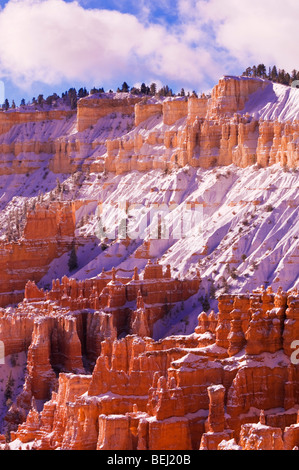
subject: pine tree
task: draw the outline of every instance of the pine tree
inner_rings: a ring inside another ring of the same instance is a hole
[[[150,93],[153,97],[155,95],[157,91],[157,87],[156,83],[152,83],[150,86]]]
[[[6,401],[12,398],[13,391],[13,387],[15,382],[12,376],[12,372],[11,371],[7,381],[5,388],[4,396]]]
[[[71,109],[76,109],[77,105],[77,92],[75,88],[70,88],[67,94],[70,103]]]
[[[44,99],[42,94],[41,93],[38,97],[37,102],[38,100],[38,105],[42,106],[44,102]],[[24,103],[25,105],[25,101],[24,99]]]
[[[208,312],[210,309],[210,304],[209,299],[207,294],[203,299],[202,303],[202,307],[205,312]]]
[[[257,68],[257,71],[256,72],[258,77],[263,77],[263,79],[266,75],[266,68],[264,64],[259,64]]]
[[[272,68],[271,75],[270,79],[273,81],[276,81],[278,76],[278,74],[276,66],[274,65]]]
[[[62,188],[59,178],[57,178],[56,181],[56,189],[57,193],[61,193],[62,192]]]
[[[80,88],[78,92],[78,97],[81,98],[87,96],[88,94],[86,87],[82,88]]]
[[[78,262],[76,250],[75,242],[73,241],[68,263],[68,267],[70,272],[71,272],[78,268]]]
[[[122,87],[120,91],[124,93],[128,93],[129,91],[129,86],[125,81],[122,85]]]
[[[140,90],[141,94],[147,94],[147,87],[144,82],[143,84],[142,82]]]

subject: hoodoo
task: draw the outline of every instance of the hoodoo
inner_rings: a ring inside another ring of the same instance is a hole
[[[0,387],[0,449],[57,450],[259,450],[289,450],[299,447],[299,298],[298,244],[299,90],[259,78],[224,76],[208,95],[174,96],[98,92],[79,98],[76,110],[69,106],[25,107],[0,112]]]

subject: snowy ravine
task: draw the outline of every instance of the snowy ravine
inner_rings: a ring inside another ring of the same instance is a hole
[[[71,199],[73,194],[78,199],[94,200],[77,214],[78,235],[87,237],[98,234],[97,201],[105,201],[102,209],[109,211],[105,224],[112,232],[118,220],[118,212],[126,200],[131,205],[132,232],[136,224],[157,203],[163,216],[167,215],[167,207],[171,209],[173,203],[178,211],[187,206],[187,202],[197,202],[199,208],[203,207],[203,219],[199,226],[192,227],[190,232],[181,230],[183,237],[172,239],[171,226],[169,239],[151,240],[151,254],[160,259],[163,265],[171,264],[174,276],[191,276],[199,268],[203,279],[212,279],[216,287],[224,277],[228,280],[231,293],[254,288],[262,284],[271,284],[274,288],[281,285],[285,290],[298,285],[298,243],[299,227],[298,212],[299,192],[299,171],[282,169],[279,165],[263,169],[254,166],[243,169],[232,166],[205,170],[188,167],[174,170],[169,174],[156,170],[145,173],[134,172],[119,176],[89,174],[78,188],[66,192],[64,199]],[[79,251],[80,270],[71,274],[78,279],[96,276],[104,268],[110,270],[112,266],[132,271],[135,265],[142,268],[147,260],[135,259],[134,252],[144,239],[135,239],[125,250],[122,240],[110,240],[110,247],[104,251],[100,250],[92,243]],[[54,189],[57,176],[50,173],[35,186],[38,176],[37,172],[30,176],[1,177],[7,181],[5,195],[11,200],[1,214],[3,221],[7,210],[21,206],[23,201],[38,195],[46,187]],[[66,267],[61,260],[52,264],[61,266],[56,275],[63,276]],[[73,177],[64,179],[66,187],[74,188]],[[149,235],[141,233],[143,224],[139,224],[139,233],[143,238]],[[235,267],[237,274],[232,277],[228,275]],[[135,210],[133,204],[139,205]],[[48,198],[45,192],[44,201]]]
[[[106,140],[133,139],[140,134],[147,138],[153,130],[159,134],[182,130],[186,124],[186,118],[180,118],[173,126],[164,125],[162,115],[155,115],[135,127],[133,117],[113,112],[82,132],[77,132],[75,116],[65,119],[16,125],[0,137],[0,146],[20,142],[62,142],[81,143],[70,159],[82,169],[73,174],[55,174],[50,171],[53,154],[23,151],[16,157],[22,163],[23,158],[30,170],[24,174],[0,175],[0,240],[5,240],[9,231],[16,233],[15,221],[19,220],[19,237],[24,227],[26,211],[38,201],[47,204],[56,200],[82,200],[86,202],[76,213],[76,233],[78,269],[69,273],[68,265],[69,253],[53,261],[46,276],[39,283],[40,287],[49,288],[53,280],[65,276],[83,279],[95,277],[105,270],[115,267],[118,275],[132,276],[135,265],[141,274],[149,258],[158,259],[163,266],[170,264],[172,277],[191,278],[200,273],[202,281],[200,290],[195,299],[191,299],[178,311],[172,311],[163,324],[157,325],[156,338],[168,333],[192,332],[203,303],[198,301],[208,296],[211,308],[217,309],[217,296],[223,293],[239,293],[253,290],[263,285],[276,291],[280,285],[284,290],[299,287],[298,250],[299,225],[298,214],[299,192],[299,169],[292,169],[278,165],[261,168],[257,165],[241,168],[234,165],[205,169],[188,166],[180,168],[174,164],[172,170],[133,171],[121,174],[91,171],[91,163],[107,158]],[[270,82],[266,87],[252,94],[241,113],[248,113],[255,118],[284,121],[297,119],[299,111],[299,90]],[[157,146],[144,144],[140,158],[149,159],[154,156],[158,161],[167,150],[157,142]],[[5,168],[16,159],[14,154],[1,154],[0,167]],[[126,216],[127,232],[123,233]],[[123,210],[125,206],[128,211],[126,215]]]
[[[162,223],[161,236],[166,239],[150,239],[150,256],[159,259],[162,265],[171,264],[173,277],[194,277],[198,269],[202,279],[202,286],[196,299],[191,299],[181,311],[174,311],[157,330],[157,337],[172,332],[191,332],[201,308],[197,299],[209,294],[211,307],[217,309],[217,296],[222,293],[239,293],[270,285],[276,291],[280,285],[286,290],[299,286],[298,261],[299,249],[298,239],[299,229],[298,209],[299,195],[299,173],[294,170],[287,170],[277,166],[261,169],[255,166],[242,169],[232,166],[204,170],[185,167],[166,174],[157,170],[144,173],[135,172],[119,176],[90,174],[76,191],[76,198],[93,201],[77,212],[77,236],[84,241],[78,250],[79,269],[70,274],[68,270],[68,254],[53,262],[48,273],[40,283],[41,287],[49,285],[53,278],[61,278],[64,274],[79,279],[95,277],[101,273],[102,269],[109,270],[115,265],[118,273],[132,274],[135,265],[141,272],[147,262],[147,258],[138,256],[143,245],[156,231],[156,218],[150,219],[149,214],[157,203],[162,212]],[[134,230],[138,229],[139,238],[130,240],[129,244],[122,239],[104,239],[104,251],[100,240],[93,236],[99,234],[99,213],[97,209],[99,200],[103,202],[103,225],[117,236],[119,223],[118,212],[126,200],[130,205],[127,231],[134,238]],[[203,208],[203,217],[195,220],[185,231],[181,230],[182,236],[173,238],[173,228],[177,227],[179,215],[186,214],[188,224],[188,202],[197,202],[197,208]],[[64,182],[70,188],[73,183],[71,177]],[[167,208],[176,208],[167,215]],[[147,221],[146,228],[141,222]]]

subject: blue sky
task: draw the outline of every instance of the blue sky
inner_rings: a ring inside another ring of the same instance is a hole
[[[76,0],[0,0],[0,78],[5,84],[6,96],[10,101],[14,98],[17,105],[23,97],[28,101],[42,93],[46,96],[54,92],[60,94],[72,87],[85,86],[89,89],[94,86],[115,89],[125,81],[131,86],[144,82],[148,84],[155,82],[159,85],[168,84],[174,91],[187,90],[206,91],[212,88],[223,74],[241,74],[247,66],[260,63],[270,66],[274,64],[289,71],[299,69],[296,37],[292,38],[291,31],[296,31],[299,18],[299,2],[295,0],[252,0],[248,2],[237,0],[111,0]]]

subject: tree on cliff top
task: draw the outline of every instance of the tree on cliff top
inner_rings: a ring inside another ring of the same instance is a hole
[[[243,72],[242,76],[253,77],[258,77],[269,80],[273,82],[282,84],[290,86],[294,80],[299,80],[299,71],[294,69],[291,74],[287,72],[283,69],[277,69],[276,65],[269,67],[268,74],[264,64],[258,64],[258,66],[249,67]]]
[[[123,82],[122,87],[117,89],[118,92],[127,93],[128,93],[130,89],[129,85],[125,82]]]

